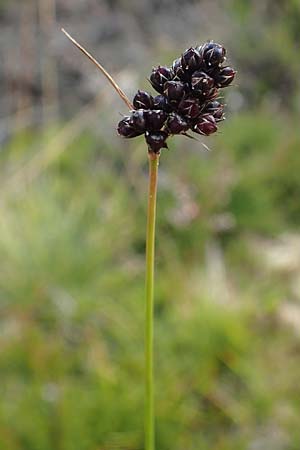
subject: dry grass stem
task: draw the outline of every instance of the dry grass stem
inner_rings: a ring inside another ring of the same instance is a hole
[[[102,73],[108,80],[119,95],[126,104],[130,110],[134,109],[133,106],[128,98],[124,92],[118,85],[115,81],[111,76],[97,60],[81,45],[64,29],[62,27],[62,31],[73,44],[84,54],[93,62]]]

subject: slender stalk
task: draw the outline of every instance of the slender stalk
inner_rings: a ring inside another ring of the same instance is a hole
[[[119,95],[128,107],[130,110],[134,109],[134,107],[133,106],[124,92],[116,82],[113,78],[97,60],[80,44],[63,28],[61,30],[72,43],[86,56],[90,59],[108,80]]]
[[[155,246],[155,231],[156,209],[157,186],[159,155],[149,151],[149,181],[148,204],[147,232],[146,237],[146,307],[145,330],[145,450],[155,450],[154,417],[154,391],[153,368],[153,312],[154,268]]]
[[[154,417],[154,391],[153,368],[153,309],[154,273],[155,239],[156,199],[157,193],[157,181],[158,173],[159,155],[149,151],[149,185],[148,208],[147,230],[146,239],[146,306],[145,329],[145,450],[155,450]],[[125,103],[130,109],[135,109],[124,92],[112,77],[96,59],[64,29],[61,30],[75,46],[92,61],[108,80]]]

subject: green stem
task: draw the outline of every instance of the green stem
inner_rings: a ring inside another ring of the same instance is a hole
[[[153,305],[154,271],[155,243],[155,230],[156,208],[157,184],[159,155],[149,151],[149,182],[148,205],[147,233],[146,238],[146,303],[145,338],[145,450],[155,450],[154,415],[154,392],[153,369]]]

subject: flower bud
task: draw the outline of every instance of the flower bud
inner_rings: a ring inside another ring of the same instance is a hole
[[[144,91],[139,90],[136,94],[133,100],[133,106],[137,109],[152,109],[153,107],[153,96],[148,93]]]
[[[225,48],[221,45],[213,42],[208,42],[202,46],[201,51],[204,60],[208,67],[214,67],[218,66],[222,63],[224,62],[225,58],[226,52]]]
[[[167,99],[171,101],[174,100],[178,100],[182,98],[185,92],[186,88],[186,87],[182,82],[178,81],[169,81],[165,83],[164,90],[164,95],[166,95]]]
[[[145,111],[146,127],[148,131],[151,130],[155,131],[156,130],[160,130],[163,126],[167,118],[167,114],[162,110],[147,110],[149,111]]]
[[[182,68],[186,71],[193,72],[198,69],[200,68],[202,62],[202,58],[200,54],[197,49],[196,49],[192,47],[188,49],[182,54],[181,60],[181,64]]]
[[[194,119],[198,117],[201,111],[199,100],[195,98],[183,98],[183,100],[179,103],[178,108],[178,112],[183,116],[189,119]]]
[[[217,121],[223,120],[223,113],[224,105],[219,102],[215,100],[213,101],[208,103],[205,108],[204,113],[206,113],[212,115],[215,119]]]
[[[125,116],[119,123],[117,129],[119,135],[125,138],[132,138],[140,135],[144,133],[136,129],[135,128],[131,121],[131,117]]]
[[[192,127],[193,131],[199,134],[208,136],[208,135],[212,134],[217,131],[217,127],[216,122],[213,116],[209,114],[203,114],[199,119],[195,125]]]
[[[158,109],[162,110],[166,112],[171,112],[172,108],[167,99],[165,96],[161,94],[155,97],[154,96],[153,102],[154,104],[153,109]]]
[[[162,94],[164,90],[164,86],[166,82],[171,80],[172,79],[174,75],[172,70],[166,67],[159,66],[158,68],[153,68],[150,78],[150,81],[154,89],[158,92]]]
[[[148,132],[148,130],[145,134],[145,138],[149,148],[149,150],[155,153],[159,153],[162,148],[168,148],[166,142],[167,137],[168,139],[168,133],[164,131]]]
[[[228,66],[222,68],[216,78],[217,85],[222,88],[225,87],[229,86],[232,82],[236,74],[236,71],[230,67]]]
[[[171,134],[179,134],[188,130],[189,129],[189,125],[187,121],[182,117],[175,113],[171,113],[168,117],[166,125],[168,130]]]
[[[200,71],[197,71],[193,73],[191,80],[192,90],[196,91],[203,94],[206,94],[210,92],[214,85],[214,79],[212,78],[204,72]]]

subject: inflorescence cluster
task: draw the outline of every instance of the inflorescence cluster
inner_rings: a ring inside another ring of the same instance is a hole
[[[134,109],[129,116],[125,116],[118,124],[118,134],[126,138],[132,138],[144,134],[150,152],[159,153],[162,148],[167,148],[166,140],[170,135],[185,134],[189,130],[199,134],[207,136],[217,131],[219,122],[224,120],[223,105],[218,100],[220,89],[229,86],[235,77],[236,71],[228,66],[224,66],[226,51],[222,45],[212,42],[208,42],[198,47],[187,49],[182,56],[174,61],[171,67],[159,66],[153,69],[149,80],[152,86],[160,94],[154,97],[145,91],[138,91],[133,100]]]

